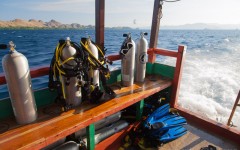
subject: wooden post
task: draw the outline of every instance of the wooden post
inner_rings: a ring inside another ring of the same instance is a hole
[[[144,105],[144,100],[142,100],[138,102],[137,105],[136,119],[138,121],[140,121],[142,117]]]
[[[173,108],[175,108],[178,100],[178,97],[180,85],[182,73],[183,68],[183,64],[185,57],[185,55],[187,47],[182,45],[181,44],[178,48],[178,52],[177,56],[176,65],[174,73],[174,77],[173,82],[171,93],[172,93],[171,96],[170,106]]]
[[[104,22],[105,6],[105,0],[95,0],[95,33],[96,41],[95,41],[98,46],[103,50],[104,48]]]
[[[87,149],[90,150],[94,150],[95,148],[95,128],[94,124],[89,124],[91,125],[87,126]]]
[[[235,103],[233,107],[232,111],[228,120],[227,125],[229,126],[231,122],[233,116],[237,106],[240,106],[239,102],[240,98],[240,89],[237,97],[235,101]]]
[[[154,5],[154,7],[152,19],[152,25],[151,30],[150,43],[149,47],[152,48],[156,48],[157,46],[159,30],[160,24],[160,20],[162,16],[162,0],[155,0]],[[156,58],[156,54],[152,53],[151,52],[148,56],[148,62],[153,63],[155,62]]]

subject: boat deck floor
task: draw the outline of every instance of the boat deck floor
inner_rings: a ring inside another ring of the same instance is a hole
[[[223,137],[221,138],[212,134],[206,132],[190,124],[189,124],[185,126],[187,128],[188,132],[183,136],[171,142],[165,144],[158,148],[158,149],[163,150],[190,150],[188,149],[195,150],[200,150],[201,148],[205,148],[209,146],[210,145],[214,146],[218,150],[225,149],[232,150],[236,150],[240,149],[240,140],[238,146],[236,143],[232,143],[232,142],[228,140]]]

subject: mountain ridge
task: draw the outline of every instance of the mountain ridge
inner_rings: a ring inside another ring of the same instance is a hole
[[[19,19],[13,19],[15,20],[5,21],[1,21],[0,19],[0,28],[38,28],[55,29],[59,29],[57,28],[64,29],[94,29],[95,26],[93,25],[82,25],[78,23],[64,24],[57,21],[53,19],[47,22],[45,22],[41,20],[31,19],[27,20]],[[165,25],[161,26],[161,29],[168,29],[172,30],[176,29],[185,30],[202,30],[206,29],[213,30],[229,30],[240,29],[240,24],[227,24],[207,23],[191,23],[193,24],[175,25]],[[119,29],[131,29],[131,27],[108,27],[106,28]],[[138,29],[150,29],[150,27],[141,27]]]
[[[48,22],[45,22],[41,20],[29,19],[30,20],[17,19],[13,19],[15,20],[5,21],[1,21],[0,19],[0,28],[57,28],[72,29],[94,28],[94,26],[92,25],[83,25],[76,23],[67,24],[63,24],[53,19]]]

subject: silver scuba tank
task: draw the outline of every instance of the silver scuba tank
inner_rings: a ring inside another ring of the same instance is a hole
[[[91,69],[90,68],[89,75],[89,76],[93,83],[93,85],[98,85],[99,87],[99,70]],[[98,52],[98,50],[96,46],[92,43],[90,38],[87,39],[87,40],[89,48],[93,55],[96,59],[99,59]]]
[[[121,67],[122,81],[122,85],[125,86],[129,86],[133,85],[134,80],[134,76],[135,58],[135,44],[131,37],[131,36],[130,32],[129,34],[125,34],[122,36],[126,37],[126,38],[123,43],[121,47],[120,54],[122,59],[121,60]]]
[[[64,86],[65,98],[67,105],[78,106],[82,101],[82,97],[81,88],[78,84],[78,78],[76,77],[66,77],[62,76],[63,83],[62,83]],[[66,44],[64,48],[62,49],[62,53],[61,58],[63,62],[66,61],[68,61],[62,65],[64,66],[62,67],[69,69],[73,69],[77,65],[76,61],[72,60],[67,60],[75,56],[77,52],[75,48],[71,46],[70,42],[70,38],[68,36],[66,39]]]
[[[138,82],[144,82],[146,70],[147,55],[147,51],[148,45],[147,41],[144,36],[145,35],[147,35],[147,33],[143,33],[143,31],[140,35],[140,39],[138,40],[136,46],[137,44],[136,49],[136,56],[135,60],[136,58],[135,75],[135,81]]]
[[[10,97],[14,114],[16,118],[17,123],[22,124],[27,124],[32,122],[36,120],[37,118],[37,111],[34,94],[32,88],[32,84],[31,80],[29,67],[27,58],[22,54],[16,51],[13,41],[9,42],[10,50],[9,54],[5,55],[2,60],[2,64],[6,79]]]

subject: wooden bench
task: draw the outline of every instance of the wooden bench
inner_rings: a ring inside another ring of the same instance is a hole
[[[130,87],[124,87],[120,89],[116,89],[117,97],[98,105],[86,102],[82,103],[79,107],[60,114],[58,116],[54,116],[43,114],[39,111],[39,117],[37,121],[31,124],[26,125],[22,126],[11,123],[16,121],[10,121],[11,126],[8,131],[0,135],[0,145],[1,149],[39,149],[44,147],[69,135],[98,121],[127,107],[140,101],[149,96],[166,88],[171,86],[172,80],[165,77],[157,76],[148,76],[143,84],[135,84]],[[151,81],[153,77],[155,81]]]

